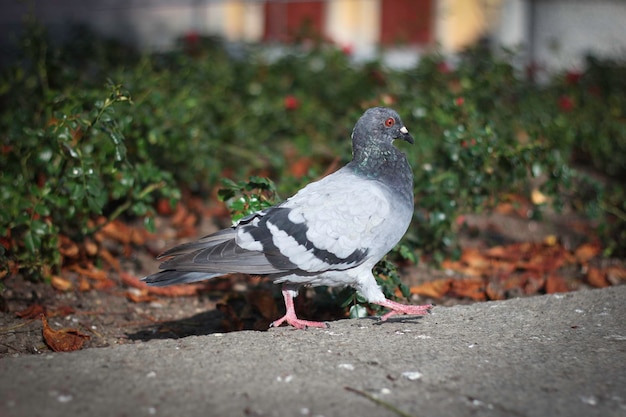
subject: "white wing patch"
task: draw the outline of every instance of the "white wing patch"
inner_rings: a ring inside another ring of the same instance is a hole
[[[379,246],[373,243],[380,237],[383,222],[391,215],[391,208],[383,187],[378,182],[361,178],[347,170],[343,170],[310,184],[284,203],[283,207],[292,208],[288,218],[295,223],[305,223],[308,228],[306,236],[317,248],[329,251],[341,258],[345,258],[355,251]]]

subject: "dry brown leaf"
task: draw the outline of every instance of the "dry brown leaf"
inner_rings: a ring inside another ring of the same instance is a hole
[[[174,285],[166,287],[152,287],[140,280],[136,277],[126,272],[122,271],[119,275],[123,283],[131,287],[146,290],[151,294],[162,296],[175,297],[196,295],[201,289],[205,287],[205,284],[190,284]]]
[[[131,235],[129,226],[119,220],[115,220],[109,223],[108,223],[102,227],[100,231],[104,236],[121,243],[126,245],[130,243],[131,239]]]
[[[422,295],[420,296],[435,298],[441,298],[448,292],[451,287],[453,279],[449,278],[444,278],[431,281],[427,282],[420,285],[411,287],[410,290],[411,294]]]
[[[542,272],[552,272],[557,270],[566,263],[567,253],[561,246],[556,246],[548,247],[539,245],[531,252],[529,260],[518,264],[518,267],[528,270]]]
[[[498,282],[490,281],[487,285],[485,292],[489,300],[502,300],[506,299],[505,293],[503,287]]]
[[[53,351],[60,352],[64,352],[80,350],[86,340],[90,338],[90,336],[82,333],[75,329],[68,328],[59,330],[55,330],[50,327],[44,314],[41,317],[43,328],[43,337],[45,342]]]
[[[115,281],[111,280],[112,279],[104,278],[106,279],[97,280],[97,281],[93,283],[93,288],[96,290],[107,290],[112,288],[116,286],[117,285]]]
[[[544,237],[543,242],[546,246],[554,246],[558,244],[558,237],[555,235],[551,234]]]
[[[85,239],[85,240],[82,245],[86,254],[91,257],[95,256],[98,252],[98,246],[96,243],[89,239]]]
[[[146,237],[145,230],[140,229],[136,228],[132,228],[131,230],[131,234],[130,238],[132,243],[137,246],[143,246],[145,243]]]
[[[599,242],[591,242],[583,244],[577,248],[574,254],[577,261],[581,264],[586,264],[600,253],[601,249]]]
[[[60,276],[54,275],[51,278],[51,283],[52,287],[60,291],[68,291],[72,289],[73,285],[71,281]]]
[[[542,289],[543,289],[546,281],[545,275],[542,272],[541,274],[530,272],[526,274],[526,284],[524,287],[524,293],[527,295],[533,295],[537,293]]]
[[[46,312],[46,308],[40,304],[36,303],[32,304],[25,309],[15,313],[17,317],[25,319],[31,319],[38,318]]]
[[[510,275],[505,277],[500,280],[500,285],[505,292],[508,292],[512,290],[516,290],[523,289],[527,282],[527,276],[524,274],[516,274]]]
[[[460,260],[460,261],[473,268],[484,268],[489,266],[489,261],[478,249],[474,248],[464,248]]]
[[[157,299],[153,296],[149,294],[147,290],[142,290],[134,289],[134,291],[127,291],[126,293],[126,297],[133,302],[138,303],[151,302]]]
[[[80,255],[80,251],[79,246],[75,243],[68,237],[63,235],[59,235],[58,248],[61,255],[67,258],[73,259],[77,259]]]
[[[482,278],[477,277],[475,278],[470,278],[458,280],[453,280],[451,287],[451,292],[457,296],[470,298],[476,301],[484,301],[486,298],[485,284]]]
[[[157,213],[162,216],[171,216],[174,212],[174,208],[171,207],[170,200],[168,199],[162,198],[157,201],[156,208]]]
[[[99,252],[100,257],[107,263],[116,271],[118,272],[121,270],[121,266],[119,260],[110,253],[106,248],[102,247]]]
[[[91,286],[88,280],[85,278],[81,276],[79,279],[78,287],[79,291],[84,292],[89,291],[91,288]]]
[[[75,313],[75,309],[70,306],[66,305],[64,306],[60,306],[53,309],[48,309],[47,313],[46,314],[47,317],[58,317],[56,316],[64,317],[69,315]]]
[[[539,189],[536,188],[532,190],[531,195],[531,200],[533,204],[537,205],[541,205],[546,203],[549,201],[548,197],[539,190]]]
[[[300,178],[307,174],[309,170],[312,165],[311,159],[307,157],[301,157],[292,162],[289,167],[289,170],[292,176],[296,178]],[[287,159],[293,161],[293,158]]]
[[[95,280],[107,280],[107,275],[105,271],[98,269],[91,265],[88,269],[75,264],[68,267],[69,270],[76,272],[81,275],[89,278]]]
[[[609,266],[606,270],[606,277],[611,285],[617,285],[622,282],[626,282],[626,268],[619,266]]]
[[[589,267],[586,278],[588,283],[593,286],[598,288],[602,288],[607,287],[610,285],[606,278],[605,270],[599,268],[593,267]]]
[[[569,289],[565,280],[561,275],[555,274],[551,274],[546,278],[545,290],[548,294],[568,292]]]

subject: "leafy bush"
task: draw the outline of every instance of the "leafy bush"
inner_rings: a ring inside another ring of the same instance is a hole
[[[41,27],[33,23],[21,41],[22,59],[17,65],[4,68],[0,80],[1,201],[0,226],[0,258],[5,269],[32,271],[59,266],[57,240],[60,233],[78,239],[93,232],[93,220],[101,214],[109,219],[125,214],[150,218],[155,197],[178,198],[177,185],[208,196],[224,177],[232,179],[227,188],[251,191],[237,181],[250,175],[279,179],[276,187],[284,196],[350,158],[350,129],[365,108],[376,105],[395,106],[418,141],[413,147],[404,147],[414,168],[417,205],[414,222],[398,255],[417,259],[416,254],[432,254],[436,260],[458,253],[454,234],[459,214],[487,209],[507,193],[541,191],[556,208],[567,203],[598,218],[613,237],[606,254],[623,254],[626,219],[623,192],[626,150],[624,66],[590,59],[586,72],[559,75],[544,86],[529,82],[513,68],[511,55],[499,58],[480,48],[467,52],[453,69],[437,54],[424,56],[416,67],[407,71],[392,71],[375,62],[357,65],[336,46],[325,43],[295,45],[274,58],[262,47],[246,46],[234,52],[215,39],[191,36],[181,39],[180,48],[165,54],[140,55],[119,44],[92,36],[83,28],[61,49],[49,44]],[[609,176],[605,182],[584,174],[575,164],[588,159],[592,166]],[[390,263],[381,266],[381,275],[392,277],[387,291],[397,286]],[[541,200],[533,214],[541,214]],[[266,183],[256,178],[255,186]]]
[[[178,198],[179,192],[173,185],[171,174],[156,167],[149,159],[138,159],[127,151],[123,130],[130,120],[119,115],[118,111],[131,103],[129,94],[120,86],[109,82],[105,88],[89,89],[77,89],[71,84],[56,86],[61,79],[52,78],[48,71],[50,58],[38,37],[29,44],[31,61],[24,61],[22,66],[8,69],[3,80],[2,115],[0,122],[2,138],[0,185],[0,234],[3,238],[0,253],[1,266],[4,271],[21,271],[31,276],[48,275],[60,266],[59,236],[63,235],[80,242],[104,225],[93,221],[103,214],[109,221],[127,212],[137,216],[149,216],[154,213],[152,206],[157,189],[162,197]],[[151,217],[146,217],[146,224],[150,225]],[[23,67],[30,71],[22,72]]]

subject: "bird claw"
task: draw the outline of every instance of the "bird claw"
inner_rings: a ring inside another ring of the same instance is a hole
[[[390,317],[397,315],[403,314],[410,315],[420,315],[431,314],[431,310],[434,306],[433,304],[421,305],[408,305],[397,303],[389,300],[385,300],[378,304],[391,310],[385,314],[379,317],[380,321],[386,321]]]
[[[320,322],[304,320],[298,318],[294,316],[286,315],[281,318],[271,323],[269,327],[272,328],[281,326],[285,322],[295,328],[300,329],[307,329],[311,327],[318,328],[328,328],[331,326],[326,322]]]

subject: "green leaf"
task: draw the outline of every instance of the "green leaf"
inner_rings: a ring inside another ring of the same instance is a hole
[[[368,315],[366,307],[362,305],[358,304],[356,305],[352,305],[349,310],[349,317],[352,318],[360,318],[367,317]]]

